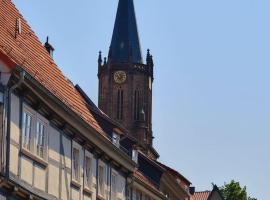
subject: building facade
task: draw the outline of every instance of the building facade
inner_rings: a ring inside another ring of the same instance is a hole
[[[58,68],[52,57],[54,49],[48,40],[43,46],[11,0],[0,0],[0,128],[0,199],[32,199],[93,200],[186,200],[190,198],[189,187],[191,183],[179,173],[156,160],[159,156],[152,144],[153,137],[152,128],[152,103],[153,61],[151,53],[147,52],[146,65],[142,60],[133,0],[119,0],[118,8],[114,31],[108,57],[103,60],[100,52],[98,63],[99,91],[99,108],[93,103],[80,86],[75,85],[66,78]]]

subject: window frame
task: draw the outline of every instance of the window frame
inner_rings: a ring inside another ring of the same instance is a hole
[[[138,163],[138,159],[139,153],[137,149],[132,149],[132,160],[136,163]]]
[[[92,154],[86,150],[85,149],[84,162],[84,189],[86,189],[90,192],[92,192],[93,188],[93,170],[94,158]],[[90,172],[89,172],[90,174],[87,174],[87,159],[90,159]],[[88,178],[89,178],[88,176],[90,175],[90,182],[89,184]]]
[[[117,197],[118,190],[117,192],[118,176],[118,172],[116,170],[112,169],[111,174],[111,200],[115,200],[119,199]],[[113,175],[115,178],[115,185],[113,188]],[[115,189],[115,191],[112,190]]]
[[[42,158],[39,154],[38,156],[37,147],[37,143],[36,139],[37,140],[36,136],[37,134],[37,129],[36,131],[34,141],[34,145],[35,153],[39,158],[44,159],[47,161],[48,157],[48,139],[49,131],[48,133],[49,127],[49,125],[48,120],[47,120],[42,116],[40,114],[36,113],[36,118],[35,125],[37,125],[39,120],[40,123],[43,123],[44,128],[43,132],[44,130],[44,139],[43,143],[44,142],[43,156]]]
[[[80,186],[81,176],[81,149],[80,145],[73,141],[72,142],[72,161],[71,159],[72,163],[72,181],[76,186]],[[74,150],[78,151],[78,160],[77,158],[78,163],[77,174],[78,172],[78,177],[75,177],[74,160],[75,162],[74,157]]]
[[[31,158],[44,165],[47,165],[48,157],[48,138],[49,122],[46,118],[41,115],[36,111],[29,106],[27,104],[23,103],[21,115],[21,125],[20,129],[21,135],[21,140],[20,145],[22,153]],[[38,155],[37,144],[37,125],[38,121],[43,124],[44,137],[43,138],[43,156]],[[25,134],[24,133],[25,129],[24,116],[25,113],[31,116],[31,123],[30,128],[31,126],[29,137],[29,148],[25,147],[24,143],[25,139],[24,139]]]
[[[106,171],[106,167],[105,163],[104,163],[99,160],[98,167],[98,178],[97,176],[98,184],[98,196],[102,198],[103,199],[105,199],[106,193],[106,175],[107,175]],[[100,167],[102,167],[103,171],[102,175],[103,177],[102,182],[102,186],[100,183]]]
[[[112,142],[115,146],[119,148],[120,146],[120,135],[114,132],[112,134]]]
[[[22,113],[22,117],[21,134],[21,148],[27,151],[32,152],[33,148],[32,141],[33,143],[32,139],[33,141],[33,137],[35,134],[33,132],[33,127],[35,115],[33,111],[28,108],[29,107],[24,106],[23,109]],[[27,137],[29,137],[29,141],[28,142],[29,148],[25,147],[25,129],[26,129],[25,125],[24,121],[25,123],[25,116],[29,116],[31,117],[30,128],[29,136]]]

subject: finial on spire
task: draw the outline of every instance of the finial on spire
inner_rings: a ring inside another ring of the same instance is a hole
[[[103,52],[99,51],[98,61],[98,65],[101,66],[102,64],[102,53]]]
[[[151,58],[150,49],[147,49],[147,55],[146,59],[147,65],[149,65],[151,60],[150,61]]]

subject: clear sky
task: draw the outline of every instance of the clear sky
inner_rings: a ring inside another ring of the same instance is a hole
[[[268,200],[270,196],[270,95],[269,91],[270,81],[270,0],[172,0],[168,1],[154,0],[135,0],[135,4],[142,48],[145,56],[148,47],[154,56],[155,68],[155,74],[153,104],[153,122],[155,139],[154,144],[161,156],[161,160],[179,171],[190,180],[200,190],[211,189],[211,182],[221,185],[233,179],[240,181],[248,190],[251,195],[261,200]],[[109,48],[118,0],[78,0],[74,1],[60,0],[48,0],[44,1],[30,0],[13,0],[43,43],[48,34],[56,50],[54,59],[65,75],[75,83],[79,84],[97,104],[97,61],[98,51],[102,50],[106,57]]]

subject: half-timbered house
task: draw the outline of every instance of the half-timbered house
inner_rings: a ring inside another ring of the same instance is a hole
[[[31,29],[10,0],[0,0],[0,47],[1,117],[1,191],[3,198],[52,199],[93,199],[97,198],[106,200],[111,198],[118,199],[124,199],[126,195],[127,177],[133,173],[136,164],[130,157],[128,153],[121,148],[119,142],[125,130],[111,120],[91,103],[80,88],[73,85],[61,72],[57,67],[48,51],[53,49],[43,47]]]

